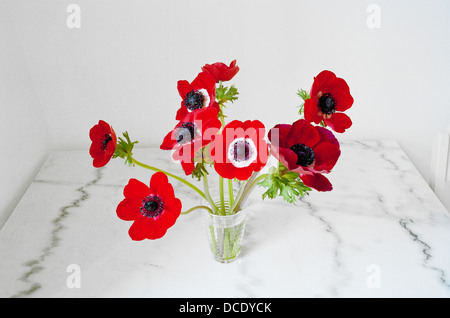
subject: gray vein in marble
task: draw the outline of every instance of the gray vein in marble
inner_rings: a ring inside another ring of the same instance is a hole
[[[432,266],[431,267],[428,263],[432,258],[431,252],[430,254],[431,248],[427,243],[423,241],[419,238],[418,234],[414,233],[408,226],[408,224],[413,223],[414,223],[412,219],[400,219],[399,223],[409,234],[413,239],[413,241],[418,242],[422,247],[422,252],[424,255],[423,266],[437,272],[439,275],[440,281],[448,288],[450,288],[450,286],[449,282],[447,282],[445,271],[439,268]]]
[[[320,221],[325,227],[326,232],[330,234],[333,238],[335,242],[333,255],[334,261],[334,266],[337,273],[344,274],[345,271],[340,260],[340,250],[342,245],[342,241],[340,237],[330,223],[324,218],[318,214],[318,209],[311,203],[306,201],[301,198],[301,202],[304,203],[308,210],[310,215]],[[334,297],[338,297],[338,286],[331,286],[331,292]]]
[[[77,185],[81,183],[77,182],[59,181],[53,180],[49,180],[37,179],[32,181],[35,183],[40,183],[58,185]],[[94,185],[104,187],[119,188],[124,188],[125,185],[121,184],[108,184],[102,183],[104,184],[96,184]],[[89,183],[85,185],[85,186],[89,184]],[[89,185],[93,185],[95,184],[91,184]]]
[[[18,279],[20,279],[31,286],[27,289],[19,292],[11,297],[14,298],[29,296],[43,287],[40,283],[32,281],[31,277],[43,270],[44,266],[42,265],[49,256],[52,255],[54,249],[58,247],[61,239],[60,237],[60,233],[65,227],[63,223],[64,219],[71,213],[70,209],[79,207],[81,203],[89,198],[89,194],[86,189],[94,185],[100,181],[102,177],[102,168],[96,169],[96,177],[76,190],[82,194],[68,205],[61,208],[59,216],[52,221],[53,229],[51,232],[51,237],[48,246],[43,249],[40,256],[36,259],[28,261],[24,264],[29,270]]]
[[[429,244],[419,238],[418,234],[413,232],[407,225],[415,222],[410,218],[400,218],[397,223],[412,237],[414,242],[418,242],[422,247],[422,252],[424,255],[423,266],[431,270],[438,272],[441,282],[448,288],[450,288],[450,284],[447,280],[445,271],[443,269],[431,266],[427,263],[432,259],[431,248]],[[368,149],[375,151],[379,154],[380,158],[387,162],[392,166],[394,170],[398,172],[399,178],[403,180],[405,179],[405,171],[401,170],[399,166],[392,160],[386,157],[380,150],[358,141],[357,143],[364,146],[367,150]],[[388,208],[385,205],[385,201],[382,195],[378,192],[377,197],[379,202],[384,213],[391,217],[397,218],[399,217],[390,212]],[[414,189],[412,187],[408,187],[408,191],[412,194],[412,197],[416,198],[422,206],[424,204],[424,200],[420,196],[416,194]],[[381,144],[378,143],[376,147],[381,148]],[[431,221],[433,221],[433,217],[431,213],[430,215]],[[408,158],[403,158],[406,160]]]

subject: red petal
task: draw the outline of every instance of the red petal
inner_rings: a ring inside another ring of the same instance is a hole
[[[175,221],[181,213],[182,205],[181,201],[177,198],[174,198],[173,200],[169,202],[165,202],[165,209],[169,211],[170,211],[171,216],[175,218]],[[174,224],[172,223],[170,226],[171,226]]]
[[[301,119],[293,123],[291,130],[287,137],[287,145],[290,147],[296,144],[303,144],[312,148],[319,142],[320,138],[319,134],[315,128],[315,127],[310,124],[306,121]]]
[[[145,240],[147,232],[149,228],[148,226],[149,220],[146,218],[143,218],[136,220],[131,226],[128,232],[131,239],[137,241]]]
[[[221,77],[221,81],[230,81],[239,71],[239,67],[236,66],[228,69],[222,73]]]
[[[91,141],[103,140],[104,136],[111,133],[111,126],[102,120],[100,120],[97,125],[94,125],[90,130],[89,134]]]
[[[196,90],[204,88],[205,89],[210,93],[210,92],[213,87],[215,92],[215,80],[213,76],[208,72],[202,72],[197,75],[197,77],[192,81],[191,85],[192,89]],[[210,96],[211,99],[214,100],[215,95],[214,93],[214,96]]]
[[[317,99],[315,98],[305,100],[304,111],[305,120],[309,122],[313,122],[317,124],[319,124],[323,117],[318,115],[319,110],[317,106]]]
[[[181,165],[185,173],[185,175],[191,175],[193,170],[194,170],[195,166],[193,162],[183,162],[182,160]]]
[[[145,197],[150,194],[150,190],[148,186],[137,179],[131,178],[128,183],[125,187],[123,192],[126,199],[127,198],[140,198],[141,200]]]
[[[234,177],[238,179],[239,180],[244,181],[250,178],[254,170],[252,169],[251,164],[250,166],[241,168],[235,168],[234,175]]]
[[[191,86],[189,82],[185,80],[181,80],[177,82],[177,87],[179,94],[182,98],[184,101],[185,96],[192,90]]]
[[[314,174],[310,175],[299,175],[305,185],[314,189],[321,192],[330,191],[333,189],[331,184],[327,178],[320,174]]]
[[[176,221],[180,215],[181,209],[181,202],[179,199],[175,199],[170,207],[165,208],[164,212],[162,213],[156,221],[158,223],[156,224],[159,228],[163,228],[166,230],[172,226],[176,223]]]
[[[340,147],[340,145],[338,141],[331,131],[323,127],[316,127],[316,128],[319,133],[321,142],[328,142],[333,144],[337,146],[338,147]]]
[[[162,172],[157,172],[152,175],[150,182],[150,192],[155,194],[159,194],[159,192],[163,191],[165,187],[169,186],[168,177]]]
[[[171,150],[175,148],[178,144],[175,137],[174,131],[170,131],[164,138],[163,142],[160,146],[160,149],[165,150]]]
[[[104,166],[109,162],[111,158],[110,157],[108,158],[101,157],[99,158],[94,158],[93,162],[93,166],[96,168],[99,168]]]
[[[296,163],[298,159],[298,157],[296,153],[288,148],[280,148],[279,151],[280,158],[279,159],[289,170],[293,170],[299,167]]]
[[[175,198],[175,195],[173,187],[170,183],[167,183],[167,184],[159,186],[157,194],[160,196],[164,203],[165,204],[171,204]]]
[[[346,82],[341,78],[336,78],[327,89],[327,92],[331,94],[333,98],[336,102],[336,111],[344,111],[351,107],[353,103],[353,98],[350,94],[350,89]]]
[[[176,114],[176,120],[181,120],[186,116],[190,113],[189,112],[187,108],[185,106],[183,101],[181,102],[181,106],[178,110]]]
[[[116,209],[116,213],[119,218],[126,221],[130,221],[138,219],[142,217],[142,215],[140,211],[140,207],[142,204],[142,200],[138,199],[139,198],[134,198],[130,199],[126,198],[125,199],[121,201],[118,205]]]
[[[321,142],[314,148],[315,160],[313,169],[318,172],[325,171],[329,172],[333,168],[337,161],[341,153],[339,147],[333,144],[326,142]]]
[[[235,170],[236,168],[230,163],[216,162],[214,165],[214,167],[216,171],[221,177],[229,179],[233,179],[235,176]]]
[[[163,225],[164,224],[159,224],[159,222],[147,222],[146,227],[144,230],[146,235],[146,238],[152,240],[158,239],[162,237],[166,234],[168,227]]]
[[[351,119],[345,114],[343,113],[335,113],[330,117],[332,118],[324,120],[326,125],[333,129],[335,131],[341,133],[346,132],[344,131],[350,127],[351,127],[352,123]]]
[[[285,124],[277,124],[269,131],[268,136],[269,139],[272,144],[280,147],[287,148],[287,137],[292,126],[293,125]]]
[[[109,157],[110,158],[112,157],[115,151],[116,147],[116,141],[115,143],[114,138],[112,138],[112,140],[108,142],[105,152],[105,156]]]
[[[203,68],[202,66],[202,71],[207,72],[208,72],[213,76],[215,80],[219,80],[221,72],[220,71],[217,66],[213,64],[214,65],[206,64]]]
[[[314,79],[313,85],[311,91],[311,97],[312,97],[316,98],[318,93],[322,90],[322,93],[327,93],[329,88],[332,83],[336,78],[336,75],[332,72],[327,70],[323,70],[325,71],[320,72]]]
[[[93,141],[90,147],[89,152],[90,156],[93,158],[99,158],[103,159],[104,155],[104,151],[101,148],[101,142],[99,141]]]

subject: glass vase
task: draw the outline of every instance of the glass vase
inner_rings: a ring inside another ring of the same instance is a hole
[[[204,213],[204,220],[209,246],[215,260],[221,263],[229,263],[236,260],[241,251],[246,222],[247,209],[241,209],[239,212],[227,215],[218,215],[207,212]]]

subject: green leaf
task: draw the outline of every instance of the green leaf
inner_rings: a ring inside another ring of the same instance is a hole
[[[197,163],[193,171],[192,172],[192,178],[196,178],[199,182],[203,176],[204,172],[207,176],[209,174],[207,170],[206,171],[205,163],[201,162],[199,163]]]
[[[282,164],[280,162],[278,168],[273,167],[269,169],[269,171],[264,179],[257,185],[268,188],[266,192],[263,193],[262,198],[264,199],[266,198],[273,199],[278,196],[283,197],[284,200],[290,203],[295,203],[298,197],[302,197],[313,189],[306,186],[301,180],[298,173],[289,170]]]
[[[210,145],[208,145],[198,150],[195,154],[193,160],[196,165],[192,173],[192,178],[196,178],[199,182],[203,176],[203,173],[209,174],[206,168],[207,163],[211,168],[214,163],[210,156]]]
[[[310,94],[306,91],[302,89],[299,89],[297,93],[298,96],[303,99],[303,101],[299,106],[299,115],[302,115],[304,111],[304,104],[306,100],[310,99]]]
[[[306,100],[311,98],[309,93],[306,91],[302,89],[299,89],[297,93],[297,95],[303,99],[303,101],[307,101]]]
[[[221,83],[218,85],[220,86],[216,88],[216,98],[218,102],[221,106],[228,101],[231,101],[232,103],[238,99],[238,94],[237,88],[233,85],[230,87],[226,87]]]
[[[113,159],[119,157],[125,159],[125,164],[127,164],[131,166],[135,166],[134,165],[132,157],[132,151],[134,147],[134,145],[138,143],[138,141],[131,142],[130,138],[129,137],[128,132],[124,132],[123,135],[125,139],[119,137],[117,142],[115,151],[113,155]]]

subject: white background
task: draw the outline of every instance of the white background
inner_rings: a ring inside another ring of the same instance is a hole
[[[297,88],[310,89],[314,76],[328,68],[347,81],[355,101],[354,106],[347,112],[354,124],[348,132],[337,135],[338,139],[396,139],[428,182],[432,143],[435,131],[445,130],[450,123],[450,0],[409,1],[404,0],[374,1],[353,0],[349,1],[218,0],[0,0],[0,131],[1,135],[0,226],[7,218],[51,149],[85,149],[87,154],[90,143],[87,131],[101,119],[109,122],[119,134],[126,130],[142,146],[159,146],[164,136],[175,124],[175,114],[180,105],[176,84],[179,79],[193,80],[203,64],[236,59],[241,70],[233,81],[240,91],[240,99],[226,110],[229,119],[259,119],[269,128],[278,123],[291,123],[297,119]],[[67,28],[67,6],[75,2],[81,9],[81,29]],[[369,28],[367,22],[373,13],[366,10],[373,3],[380,7],[380,28]]]

